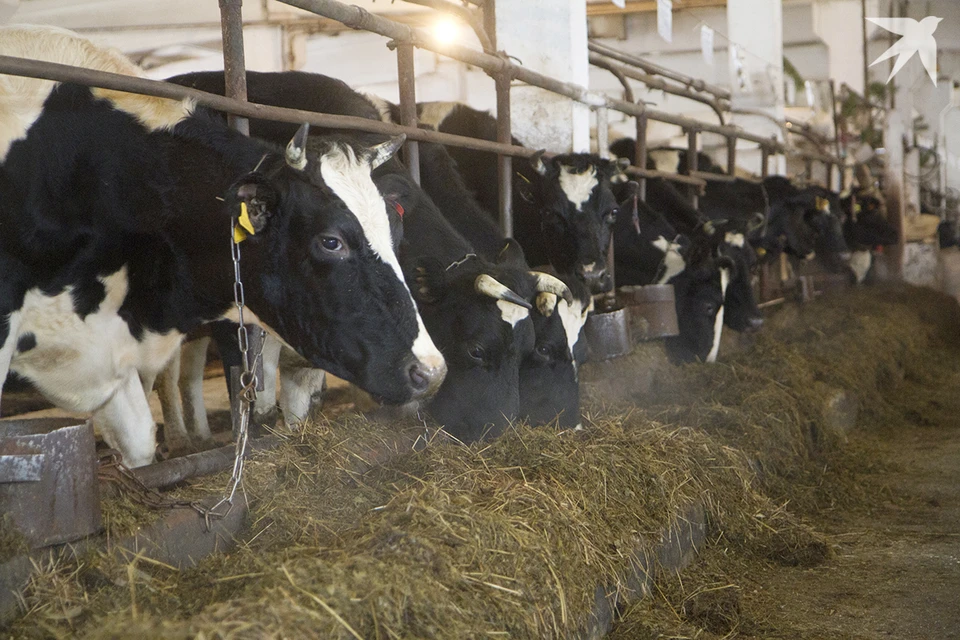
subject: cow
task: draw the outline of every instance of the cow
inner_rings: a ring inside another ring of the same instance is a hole
[[[610,291],[613,279],[606,269],[606,254],[611,230],[616,218],[617,203],[611,185],[625,180],[621,165],[594,154],[570,153],[547,158],[537,155],[529,162],[515,159],[512,188],[513,198],[514,233],[531,265],[551,265],[558,274],[568,274],[584,281],[594,294]],[[421,103],[417,105],[419,121],[441,132],[496,141],[496,120],[488,113],[457,103]],[[499,185],[496,154],[450,146],[448,151],[483,210],[493,212],[499,211]]]
[[[530,312],[535,297],[545,289],[569,299],[570,293],[562,283],[552,281],[501,255],[487,255],[451,226],[432,199],[414,183],[399,162],[383,166],[374,177],[378,188],[403,216],[403,240],[400,253],[401,264],[431,335],[447,358],[449,369],[447,378],[427,407],[431,415],[464,442],[497,435],[519,415],[518,373],[521,360],[534,349],[535,342]],[[254,102],[377,119],[381,114],[371,102],[340,81],[323,75],[295,72],[274,74],[247,72],[247,97]],[[216,93],[223,93],[223,75],[202,71],[169,79],[173,82]],[[290,125],[251,118],[251,134],[273,140],[288,136]],[[447,210],[459,205],[444,201]],[[435,192],[440,197],[449,189]],[[431,150],[422,144],[427,155]]]
[[[186,333],[209,321],[238,318],[234,297],[234,265],[227,237],[236,226],[246,318],[260,323],[310,363],[350,380],[384,401],[400,403],[432,395],[443,381],[447,365],[425,328],[400,269],[387,207],[371,178],[371,170],[389,158],[403,140],[392,139],[370,146],[345,136],[325,138],[307,151],[307,127],[300,127],[285,149],[243,136],[194,103],[96,89],[74,84],[0,76],[0,270],[0,386],[10,369],[32,382],[49,400],[69,411],[91,412],[107,443],[133,468],[154,461],[155,427],[144,391],[176,351]],[[0,28],[0,53],[138,76],[143,73],[125,57],[65,30],[42,27]]]
[[[840,205],[842,213],[844,237],[852,252],[849,264],[857,284],[863,284],[872,265],[874,252],[882,251],[883,247],[897,244],[899,236],[897,229],[885,217],[885,207],[881,201],[864,189],[855,189],[841,198]]]
[[[736,241],[732,234],[721,229],[712,235],[701,235],[690,238],[676,232],[665,216],[638,198],[639,186],[631,181],[621,192],[620,214],[614,231],[615,251],[615,267],[618,283],[628,285],[670,284],[674,285],[679,335],[667,340],[668,353],[673,360],[682,362],[697,361],[714,362],[718,353],[721,332],[725,319],[725,300],[737,265],[731,258],[723,254],[722,245]]]
[[[586,286],[578,278],[566,277],[558,284],[538,273],[537,297],[531,313],[534,327],[535,345],[521,360],[519,375],[519,416],[530,424],[539,425],[556,421],[562,427],[574,428],[580,424],[579,382],[577,368],[585,359],[585,343],[579,339],[581,332],[592,307],[592,297]],[[445,147],[427,143],[420,145],[421,186],[429,194],[448,221],[488,260],[512,263],[520,269],[529,270],[523,251],[515,241],[506,239],[490,215],[483,211],[468,189]],[[565,289],[569,289],[573,299],[564,298]]]

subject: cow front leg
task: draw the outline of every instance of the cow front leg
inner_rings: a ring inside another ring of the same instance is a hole
[[[278,338],[266,333],[262,350],[263,391],[257,392],[256,400],[253,410],[253,418],[256,425],[265,425],[271,429],[275,427],[277,418],[277,375],[282,345]]]
[[[301,423],[321,409],[326,385],[326,374],[323,370],[307,367],[300,367],[281,364],[280,371],[280,407],[284,417],[285,424],[292,429],[298,428]]]
[[[163,422],[164,441],[168,452],[175,452],[189,449],[191,444],[189,435],[186,428],[178,382],[180,377],[180,353],[178,349],[158,376],[155,387],[157,392],[161,407]]]
[[[156,445],[156,426],[139,375],[136,371],[130,371],[111,398],[93,413],[93,423],[109,446],[119,451],[122,455],[124,464],[131,468],[147,465],[154,461]]]

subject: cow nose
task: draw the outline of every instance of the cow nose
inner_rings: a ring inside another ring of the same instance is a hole
[[[588,286],[592,294],[606,293],[612,289],[612,278],[605,268],[596,269],[593,264],[585,266],[579,265],[577,271],[581,278]]]
[[[762,327],[764,322],[763,318],[759,316],[749,318],[746,331],[751,333],[759,331]]]
[[[432,363],[428,364],[418,360],[409,366],[407,371],[413,399],[418,399],[430,396],[438,389],[446,374],[447,370],[446,364],[442,359],[437,363]]]
[[[852,255],[852,253],[848,251],[844,252],[840,252],[838,255],[841,260],[847,262],[851,259]]]

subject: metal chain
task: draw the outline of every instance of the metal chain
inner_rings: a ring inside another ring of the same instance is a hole
[[[236,493],[241,483],[248,438],[251,407],[256,398],[257,377],[255,363],[261,358],[264,341],[260,340],[257,352],[253,360],[249,359],[249,337],[243,314],[245,303],[243,285],[240,273],[240,248],[234,237],[237,221],[233,220],[231,227],[231,253],[234,270],[234,302],[238,315],[238,342],[242,357],[242,370],[240,378],[240,390],[236,399],[240,402],[240,423],[236,439],[234,464],[226,495],[213,506],[209,508],[197,502],[171,499],[155,489],[146,486],[129,468],[122,464],[119,452],[110,449],[100,456],[97,479],[113,484],[142,504],[155,509],[190,507],[203,516],[209,529],[211,519],[222,519],[230,513]]]

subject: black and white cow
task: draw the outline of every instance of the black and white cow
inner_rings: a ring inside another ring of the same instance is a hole
[[[585,344],[579,337],[592,306],[592,298],[586,286],[578,278],[567,277],[561,282],[554,282],[539,272],[535,304],[531,312],[534,327],[535,345],[522,359],[519,374],[520,397],[519,416],[535,426],[556,421],[562,427],[574,427],[580,424],[580,400],[577,367],[585,358]],[[434,144],[420,144],[421,184],[450,223],[488,260],[510,263],[523,270],[530,270],[521,249],[514,241],[505,239],[498,226],[473,198],[445,147]],[[565,289],[569,289],[573,297],[565,297]]]
[[[857,283],[863,283],[873,263],[873,253],[883,251],[883,247],[896,245],[899,238],[897,228],[887,220],[883,203],[876,197],[861,189],[854,189],[851,193],[844,196],[840,202],[843,218],[843,231],[845,239],[852,251],[849,264]]]
[[[611,188],[613,182],[625,180],[620,165],[593,154],[575,153],[535,159],[531,162],[514,159],[513,198],[514,233],[531,265],[550,264],[557,273],[573,275],[583,280],[594,294],[609,291],[613,283],[606,269],[606,255],[611,229],[615,221],[617,203]],[[496,141],[496,120],[488,113],[457,103],[420,103],[417,108],[420,122],[442,132]],[[499,211],[499,182],[497,178],[497,160],[494,154],[449,146],[448,151],[456,163],[467,185],[486,212]]]
[[[532,274],[525,265],[500,255],[501,242],[493,255],[487,246],[478,248],[451,226],[444,215],[465,217],[458,209],[466,204],[444,176],[433,179],[438,188],[430,194],[441,198],[442,212],[425,192],[414,184],[398,162],[376,171],[375,180],[379,189],[403,216],[403,240],[400,253],[401,264],[431,334],[446,357],[450,368],[445,382],[429,404],[428,411],[452,433],[465,441],[498,434],[519,415],[518,378],[519,363],[535,348],[530,309],[538,291],[545,288],[569,297],[569,293],[560,281],[548,282],[542,274]],[[380,112],[373,103],[338,80],[321,75],[298,72],[274,73],[247,73],[247,98],[255,102],[380,120]],[[223,93],[223,74],[200,72],[172,78],[173,82],[216,93]],[[290,125],[254,119],[250,120],[251,134],[273,140],[289,135]],[[422,145],[424,157],[445,153],[441,147]],[[430,180],[429,165],[425,182]],[[444,166],[432,163],[439,170]]]
[[[670,284],[674,285],[679,336],[667,340],[668,352],[673,360],[715,362],[718,353],[730,283],[737,274],[735,261],[724,255],[721,246],[736,241],[733,235],[721,229],[712,235],[702,234],[691,238],[676,232],[665,216],[639,199],[637,184],[630,182],[622,190],[621,213],[614,231],[616,271],[618,283],[628,285]]]
[[[178,348],[184,334],[207,321],[235,317],[232,259],[227,240],[233,219],[243,220],[249,234],[240,246],[247,313],[314,365],[332,371],[387,401],[402,402],[431,395],[442,382],[447,366],[420,319],[396,256],[386,206],[369,173],[399,145],[397,140],[372,148],[343,139],[327,139],[314,153],[304,150],[305,130],[299,131],[286,150],[240,135],[192,103],[0,75],[0,269],[0,384],[10,368],[29,380],[52,402],[71,411],[91,412],[108,443],[122,452],[127,465],[142,466],[155,458],[155,427],[144,391]],[[141,71],[121,55],[62,29],[11,27],[0,29],[0,53],[139,76]]]

